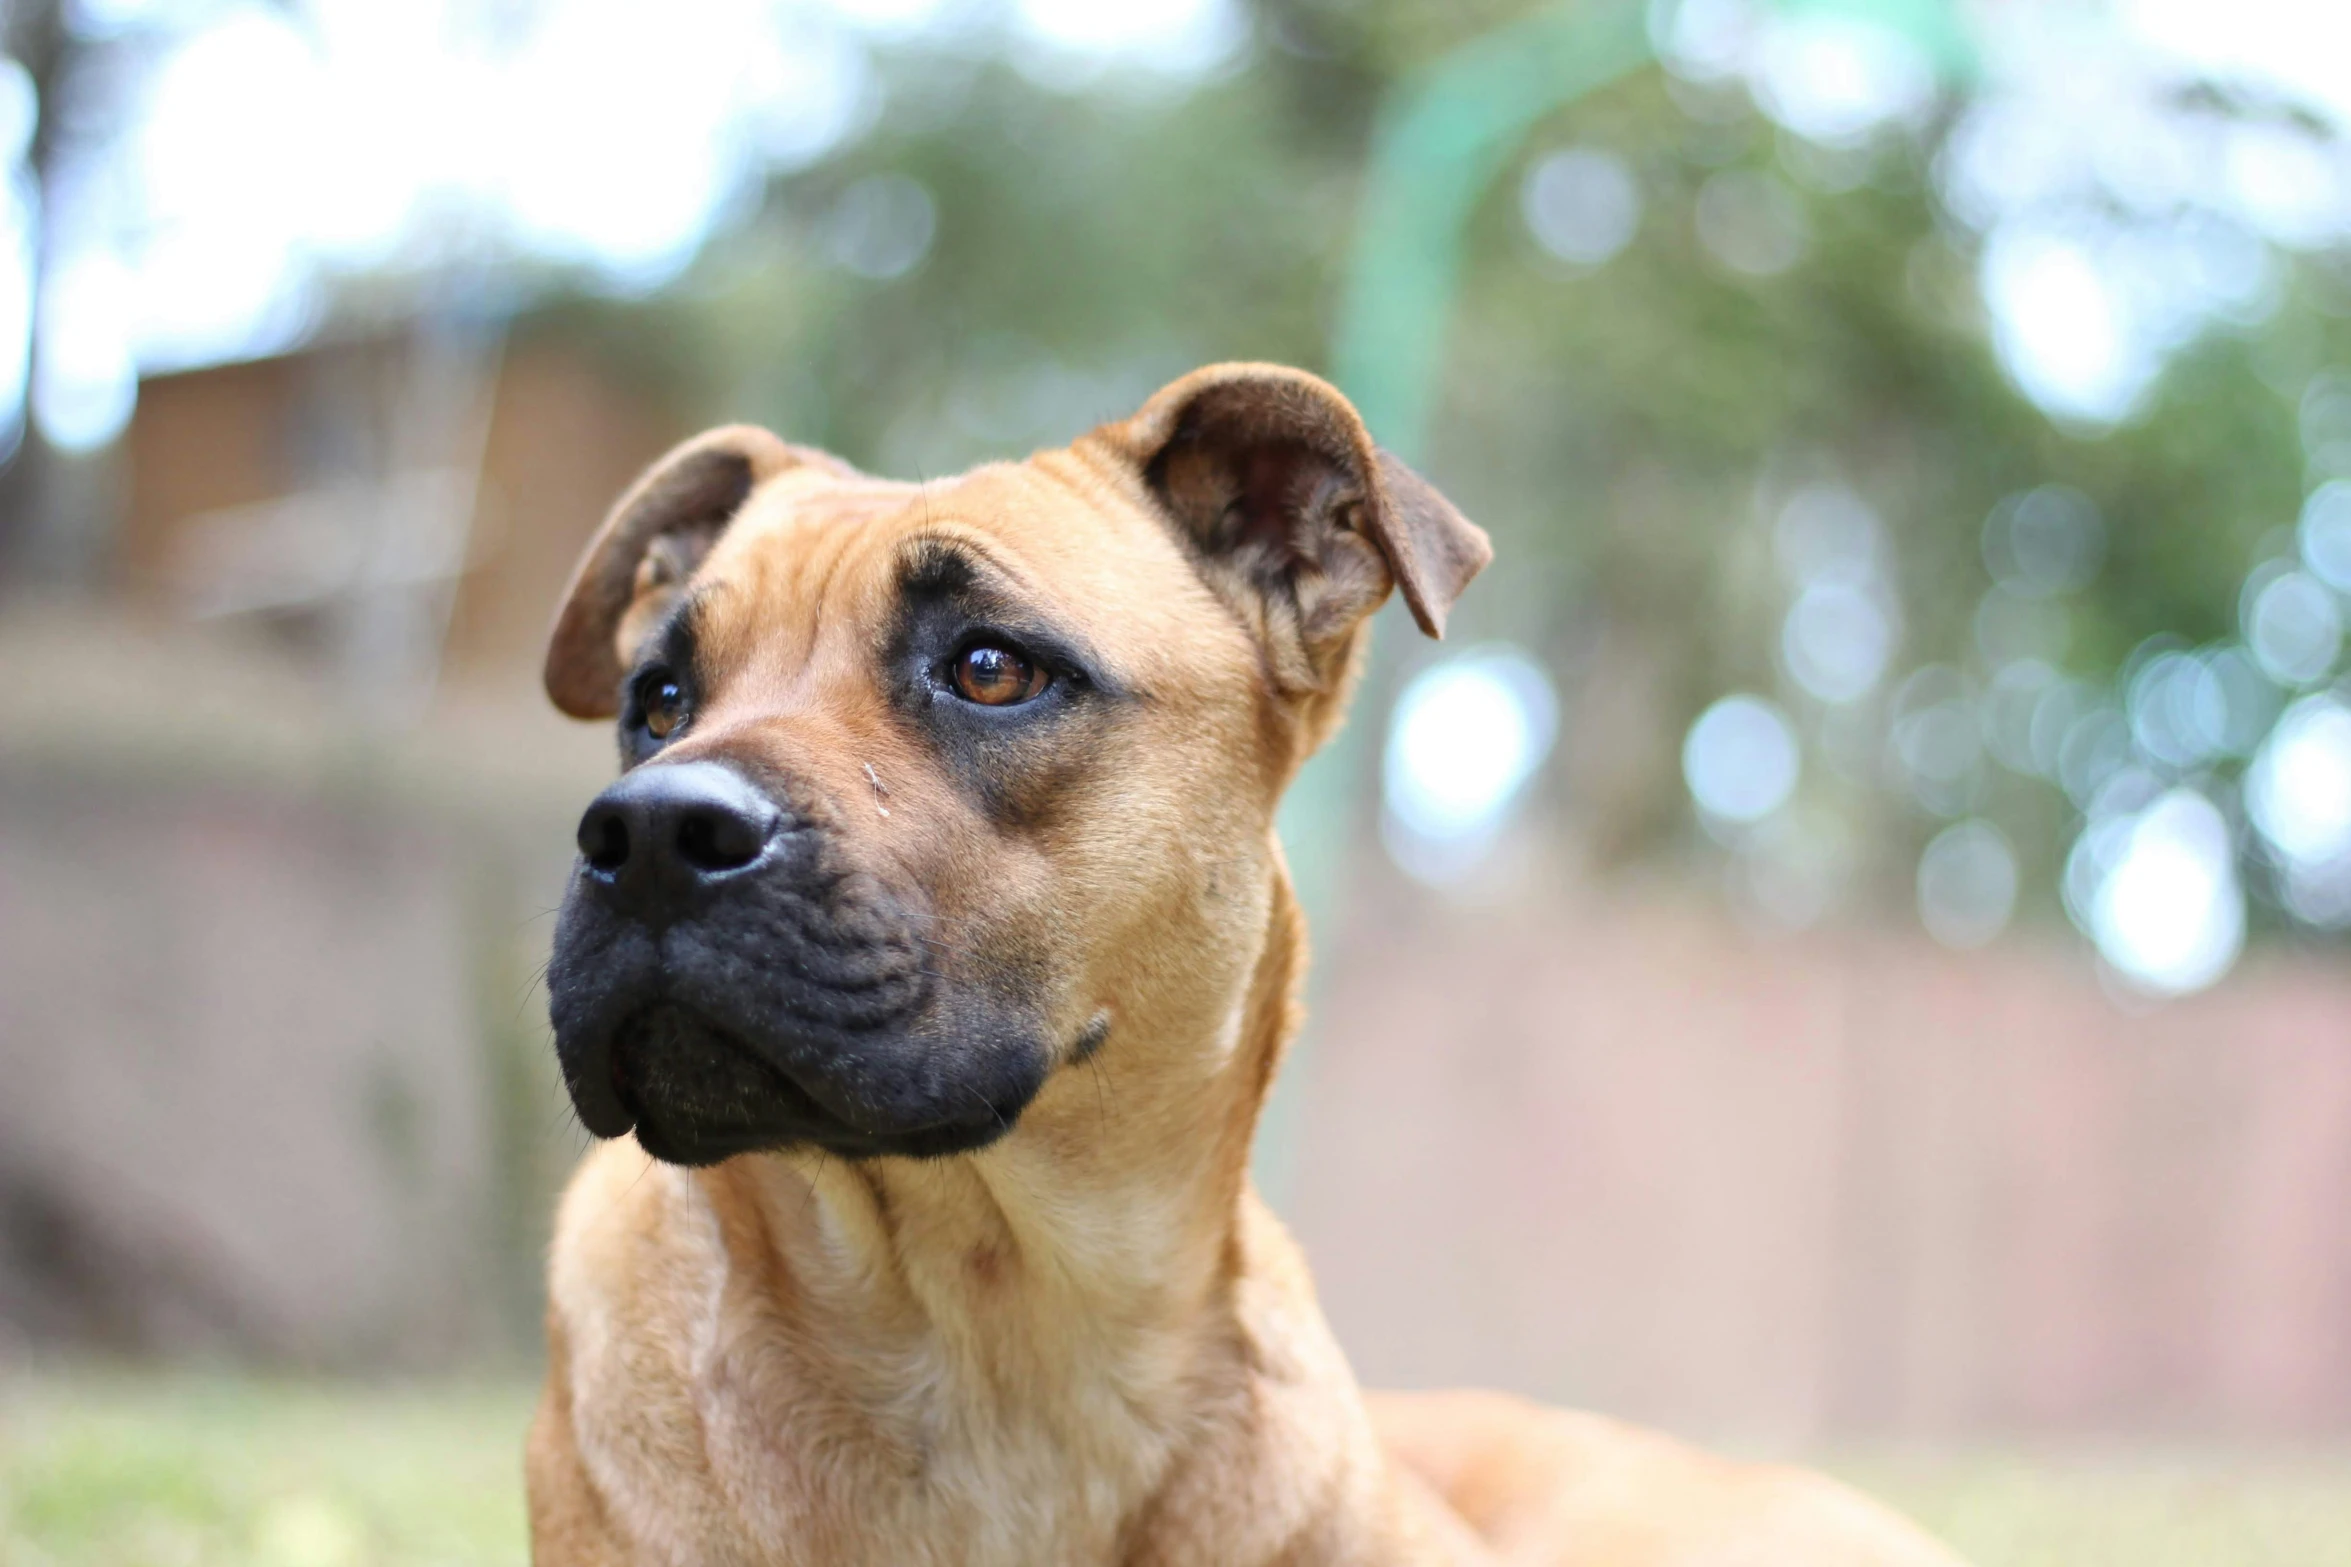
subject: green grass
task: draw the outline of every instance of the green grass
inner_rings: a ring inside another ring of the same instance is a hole
[[[388,1385],[283,1381],[250,1377],[81,1373],[0,1380],[0,1567],[520,1567],[527,1557],[520,1487],[520,1445],[534,1394],[521,1383]],[[2064,1451],[1854,1459],[1833,1468],[1914,1515],[1982,1567],[2351,1567],[2351,1451],[2323,1456]]]
[[[1981,1567],[2351,1567],[2351,1452],[2275,1453],[2071,1449],[1853,1462],[1831,1465],[1847,1479],[1909,1513]]]
[[[523,1385],[407,1387],[283,1382],[246,1377],[75,1375],[0,1383],[0,1565],[16,1567],[517,1567],[527,1559],[519,1455],[533,1394]]]

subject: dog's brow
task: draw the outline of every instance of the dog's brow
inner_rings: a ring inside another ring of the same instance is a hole
[[[1041,595],[1032,591],[1023,574],[982,547],[964,540],[930,535],[911,540],[902,553],[899,571],[899,592],[911,603],[953,603],[978,616],[1034,623],[1049,615]]]
[[[1126,684],[1107,667],[1097,648],[1058,611],[1049,596],[1033,590],[1025,574],[976,541],[930,533],[908,541],[901,551],[898,588],[909,608],[926,604],[951,605],[976,619],[996,622],[1007,632],[1029,639],[1042,651],[1059,654],[1063,663],[1080,671],[1099,690],[1110,697],[1130,694]]]
[[[992,577],[1017,593],[1027,587],[1024,574],[974,541],[931,534],[911,539],[902,552],[901,589],[912,596],[940,598],[977,593],[996,596],[1002,591],[984,579]]]
[[[660,662],[675,670],[690,671],[694,665],[702,623],[713,595],[707,583],[689,589],[670,610],[655,633],[645,641],[650,654],[641,664]]]

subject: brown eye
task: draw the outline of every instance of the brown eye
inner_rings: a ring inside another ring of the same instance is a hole
[[[644,694],[644,724],[648,733],[656,740],[666,740],[684,723],[688,710],[686,692],[676,680],[663,679],[649,683]]]
[[[996,644],[978,644],[960,653],[952,669],[953,683],[958,694],[968,701],[985,706],[1006,706],[1029,700],[1039,694],[1047,684],[1044,672],[1016,652]]]

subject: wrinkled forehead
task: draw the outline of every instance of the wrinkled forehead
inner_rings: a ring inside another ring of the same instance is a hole
[[[705,650],[723,662],[747,662],[779,643],[797,644],[803,657],[831,627],[866,641],[886,627],[911,597],[948,595],[1069,626],[1122,667],[1149,658],[1172,639],[1227,620],[1162,521],[1119,481],[1066,451],[921,484],[796,470],[776,476],[754,494],[696,574],[697,626]],[[1247,650],[1234,625],[1234,650]]]

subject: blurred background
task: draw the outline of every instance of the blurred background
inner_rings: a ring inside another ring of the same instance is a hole
[[[1260,1177],[1307,1247],[1337,1331],[1367,1382],[1498,1384],[1756,1451],[1837,1462],[1988,1564],[2351,1561],[2351,684],[2351,14],[2331,0],[1576,0],[0,0],[0,1422],[0,1562],[48,1564],[520,1562],[519,1441],[535,1375],[538,1268],[553,1193],[584,1141],[554,1080],[538,984],[578,809],[613,769],[608,734],[557,719],[537,692],[539,640],[576,550],[638,467],[702,424],[749,418],[899,477],[1062,442],[1206,360],[1283,359],[1325,372],[1498,543],[1442,648],[1388,619],[1353,725],[1299,786],[1283,821],[1316,923],[1315,1021],[1266,1122]]]

